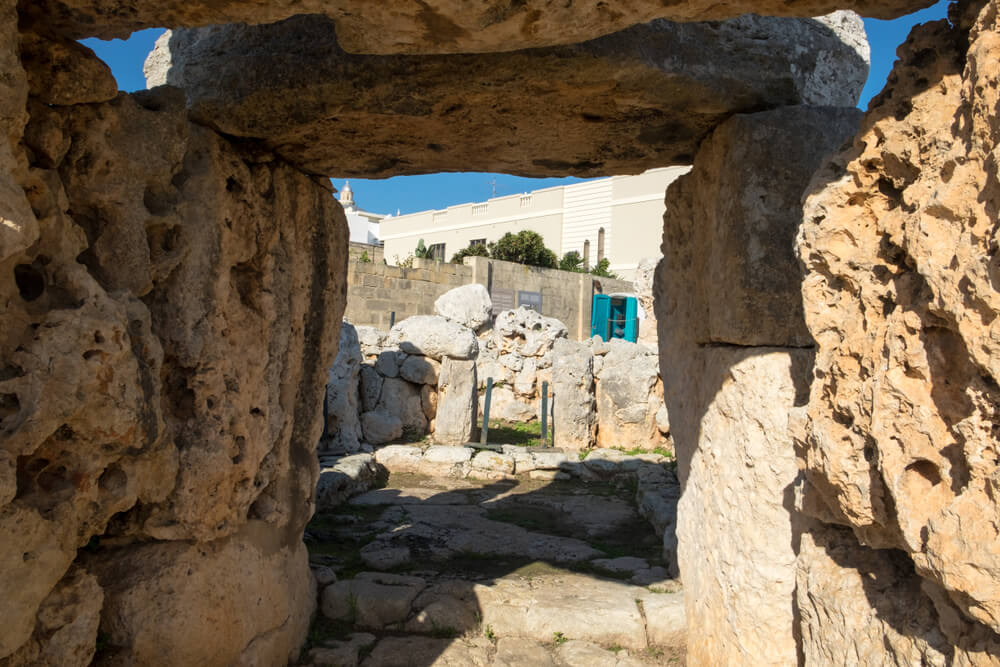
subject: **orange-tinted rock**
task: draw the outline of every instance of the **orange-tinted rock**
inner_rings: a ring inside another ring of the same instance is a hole
[[[223,665],[256,658],[260,664],[275,664],[296,652],[308,626],[311,596],[300,593],[311,579],[300,538],[312,510],[323,391],[343,310],[347,225],[328,187],[278,161],[256,163],[210,130],[188,123],[181,98],[167,94],[124,95],[106,103],[50,107],[36,119],[40,136],[55,130],[69,138],[68,149],[45,155],[49,170],[36,163],[27,173],[26,191],[38,223],[37,241],[0,259],[0,465],[0,570],[2,576],[0,657],[42,655],[46,664],[78,664],[96,645],[93,609],[61,600],[66,572],[81,562],[101,575],[108,651],[124,651],[143,664],[191,664],[188,653],[176,653],[185,633],[152,632],[141,624],[169,618],[173,629],[211,617],[212,652],[204,655]],[[157,558],[113,569],[136,542],[156,540]],[[221,602],[209,593],[232,565],[240,592]],[[201,556],[225,540],[228,555],[210,563]],[[45,605],[64,606],[66,617],[51,619]],[[180,570],[191,575],[182,594],[176,586]],[[109,614],[134,603],[143,613]],[[266,600],[267,615],[245,602]]]
[[[910,559],[925,591],[944,590],[934,597],[941,623],[956,644],[984,631],[992,643],[1000,629],[1000,534],[997,530],[1000,380],[1000,272],[1000,183],[997,176],[1000,153],[1000,27],[997,1],[953,7],[952,19],[918,27],[899,51],[900,58],[884,92],[873,101],[858,138],[818,174],[807,202],[797,249],[807,271],[803,291],[807,324],[819,347],[802,445],[807,483],[803,504],[819,519],[851,528],[860,546],[896,549]]]

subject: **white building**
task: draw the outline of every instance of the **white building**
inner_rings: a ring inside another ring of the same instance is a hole
[[[421,238],[436,259],[448,261],[454,253],[474,243],[496,241],[506,233],[530,229],[540,234],[548,247],[560,257],[567,252],[578,251],[589,268],[607,256],[612,271],[624,279],[633,279],[636,267],[641,259],[660,257],[665,191],[668,185],[691,167],[670,167],[650,170],[640,175],[611,177],[570,185],[541,189],[528,193],[496,197],[489,200],[382,219],[380,237],[384,245],[384,256],[392,265],[412,254]]]
[[[365,211],[358,208],[355,203],[352,190],[347,180],[340,192],[339,200],[344,210],[349,225],[350,235],[350,242],[374,245],[380,244],[380,223],[386,216]]]

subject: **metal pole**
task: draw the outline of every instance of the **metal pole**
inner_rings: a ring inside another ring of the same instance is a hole
[[[555,433],[554,410],[554,391],[553,393],[552,400],[550,406],[551,425],[552,441],[552,446],[555,447]]]
[[[480,438],[480,445],[487,445],[489,415],[492,389],[493,385],[493,378],[488,376],[487,380],[483,414]]]
[[[548,402],[548,381],[542,381],[541,414],[541,436],[542,446],[547,446]]]
[[[394,326],[396,314],[395,311],[391,311],[390,316],[390,329]]]

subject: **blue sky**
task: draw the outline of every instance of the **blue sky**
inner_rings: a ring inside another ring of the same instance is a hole
[[[494,187],[497,195],[504,195],[581,181],[576,178],[531,179],[501,174],[460,173],[397,177],[380,180],[350,179],[357,204],[364,209],[381,213],[408,213],[473,201],[482,201],[493,195]],[[896,58],[895,51],[915,24],[946,17],[948,1],[942,0],[927,9],[892,21],[865,19],[865,26],[871,46],[871,71],[858,105],[862,109],[866,109],[869,102],[882,88]],[[136,32],[127,40],[104,41],[95,39],[83,40],[111,67],[121,90],[130,91],[145,89],[142,68],[143,62],[162,30],[152,29]],[[340,190],[344,181],[335,177],[332,184]]]

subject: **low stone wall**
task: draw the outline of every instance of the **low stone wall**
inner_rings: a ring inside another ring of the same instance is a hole
[[[414,267],[389,266],[379,262],[363,262],[352,256],[347,269],[348,295],[345,319],[357,325],[370,325],[386,331],[390,328],[391,313],[395,312],[395,321],[399,322],[411,316],[432,314],[435,300],[450,289],[473,282],[471,268],[462,265],[421,260],[414,260]]]
[[[349,245],[349,260],[357,260],[362,263],[368,263],[383,264],[384,260],[384,249],[382,245],[366,244],[365,243],[351,242]],[[367,262],[363,261],[366,256]]]
[[[558,320],[542,317],[526,308],[499,313],[492,329],[481,335],[478,367],[481,413],[484,407],[484,389],[489,378],[494,379],[489,418],[515,422],[531,421],[541,417],[542,384],[547,382],[553,402],[555,445],[568,448],[619,447],[646,449],[672,448],[656,348],[617,340],[605,342],[597,338],[577,342],[568,340],[566,327]]]
[[[566,323],[570,337],[579,341],[589,337],[592,299],[595,293],[635,293],[634,283],[627,281],[597,277],[589,274],[547,269],[481,257],[467,257],[463,265],[414,258],[410,267],[385,265],[380,259],[367,262],[360,262],[361,248],[375,248],[353,243],[348,268],[348,299],[345,318],[356,325],[368,325],[387,331],[390,327],[391,313],[395,313],[395,323],[412,316],[433,314],[435,300],[446,292],[461,285],[481,284],[490,291],[512,289],[515,307],[519,290],[541,294],[541,313]]]

